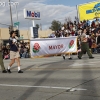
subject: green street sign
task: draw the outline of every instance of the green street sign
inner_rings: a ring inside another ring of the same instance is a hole
[[[16,22],[15,21],[14,26],[19,26],[20,22]]]

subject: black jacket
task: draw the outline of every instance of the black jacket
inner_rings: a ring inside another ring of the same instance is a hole
[[[10,50],[11,51],[17,52],[18,50],[18,48],[17,43],[14,43],[13,45],[13,39],[16,39],[11,37],[9,38]]]

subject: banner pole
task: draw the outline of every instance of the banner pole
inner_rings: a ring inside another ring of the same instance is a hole
[[[77,16],[77,20],[79,23],[79,18],[78,9],[78,5],[76,5]]]

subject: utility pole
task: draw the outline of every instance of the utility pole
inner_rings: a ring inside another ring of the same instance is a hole
[[[15,7],[16,11],[17,23],[18,21],[18,16],[17,5]],[[19,25],[17,25],[17,29],[19,30]]]
[[[13,30],[13,23],[12,16],[12,12],[10,0],[9,1],[10,12],[11,24],[11,30]]]

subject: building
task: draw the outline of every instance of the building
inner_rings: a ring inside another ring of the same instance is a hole
[[[8,43],[9,35],[10,37],[9,33],[9,29],[7,28],[0,28],[0,40],[1,38],[4,44]],[[20,39],[23,39],[25,41],[29,41],[31,37],[30,30],[20,30]],[[50,29],[46,30],[38,30],[38,34],[39,38],[45,38],[49,36],[50,33],[51,35],[52,31],[53,30],[48,30]]]

